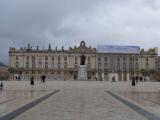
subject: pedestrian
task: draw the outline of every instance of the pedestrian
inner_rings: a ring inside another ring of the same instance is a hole
[[[146,82],[146,75],[144,78],[144,82]]]
[[[133,76],[132,81],[132,86],[135,86],[136,85],[135,80],[135,76]]]
[[[41,80],[42,84],[44,81],[44,75],[42,75]]]
[[[115,76],[112,77],[112,82],[115,82]]]
[[[46,78],[45,74],[44,77],[43,82],[45,83]]]
[[[20,81],[20,76],[18,76],[18,80]]]
[[[138,81],[139,77],[137,75],[136,77],[136,81],[138,84]]]
[[[95,77],[96,82],[97,81],[97,77]]]
[[[141,83],[143,79],[141,75],[140,77],[140,81]]]
[[[43,81],[43,76],[41,75],[40,79],[41,77],[41,84]]]
[[[0,87],[1,92],[3,89],[3,85],[4,87],[3,82],[1,82]]]
[[[34,85],[34,76],[32,76],[30,80],[30,85]]]

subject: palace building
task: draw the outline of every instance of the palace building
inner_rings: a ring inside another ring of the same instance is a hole
[[[35,80],[40,80],[42,75],[46,76],[47,80],[100,80],[111,81],[114,77],[115,81],[126,81],[130,80],[134,76],[147,76],[151,77],[153,72],[157,68],[155,64],[158,53],[158,48],[149,49],[148,51],[145,51],[138,46],[125,46],[103,45],[99,45],[96,49],[86,45],[85,41],[81,41],[79,46],[70,47],[67,51],[63,46],[61,49],[52,49],[51,45],[49,45],[48,49],[39,49],[38,45],[34,50],[33,47],[28,44],[27,48],[19,48],[21,49],[11,48],[9,50],[9,64],[10,80],[29,80],[33,75]]]

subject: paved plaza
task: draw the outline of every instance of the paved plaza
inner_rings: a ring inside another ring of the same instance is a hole
[[[132,87],[130,82],[117,82],[95,81],[47,81],[46,83],[42,83],[36,80],[34,87],[30,85],[29,81],[4,81],[4,88],[0,92],[0,120],[11,120],[9,119],[18,120],[160,120],[160,82],[140,82],[134,87]]]

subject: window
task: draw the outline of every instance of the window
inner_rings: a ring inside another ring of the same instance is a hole
[[[29,66],[29,62],[26,62],[26,67],[28,70]]]
[[[18,58],[20,57],[16,56],[16,60],[20,59]]]
[[[54,68],[54,62],[51,63],[51,68]]]
[[[75,61],[77,61],[77,56],[75,56]]]
[[[35,64],[32,64],[32,68],[35,69]]]
[[[61,68],[61,66],[62,65],[58,64],[58,68]]]
[[[146,69],[149,69],[149,63],[146,63],[145,65]]]
[[[67,68],[67,63],[64,63],[64,68]]]
[[[90,62],[90,57],[88,57],[88,62]]]
[[[48,60],[48,56],[45,56],[45,60]]]
[[[36,57],[32,56],[32,60],[35,60],[35,58]]]
[[[123,70],[126,70],[126,64],[124,62],[123,66]]]
[[[47,70],[48,66],[48,62],[45,62],[45,67]]]
[[[78,68],[78,65],[76,63],[74,67],[77,68]]]
[[[105,58],[104,59],[106,63],[107,60],[107,56],[105,56]]]
[[[29,60],[29,56],[26,56],[26,60]]]
[[[148,55],[146,58],[146,61],[148,61]]]
[[[117,58],[117,62],[120,62],[120,57],[118,56]]]
[[[26,65],[26,68],[29,69],[29,65]]]
[[[58,61],[62,60],[61,59],[59,55],[58,57]]]
[[[124,61],[126,61],[126,57],[124,55],[123,60]]]
[[[101,61],[101,57],[99,55],[98,60],[99,61]]]
[[[117,65],[117,69],[120,70],[120,65]]]
[[[45,67],[45,69],[48,69],[48,64],[46,64]]]
[[[54,61],[54,56],[52,56],[52,61]]]
[[[91,64],[89,62],[87,66],[90,70],[91,67]]]
[[[42,68],[42,64],[38,64],[40,65],[37,67]]]
[[[136,70],[140,69],[139,68],[139,66],[137,62],[135,66]]]
[[[65,56],[64,58],[65,62],[67,60],[67,56]]]
[[[19,63],[17,62],[15,64],[17,69],[19,67]]]
[[[136,56],[136,61],[138,61],[138,56]]]
[[[105,70],[108,66],[107,63],[105,63],[104,66]]]
[[[101,63],[98,64],[98,69],[101,69]]]

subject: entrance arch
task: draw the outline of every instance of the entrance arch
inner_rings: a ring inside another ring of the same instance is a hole
[[[85,61],[86,57],[83,55],[82,54],[81,59],[80,65],[85,65]]]

